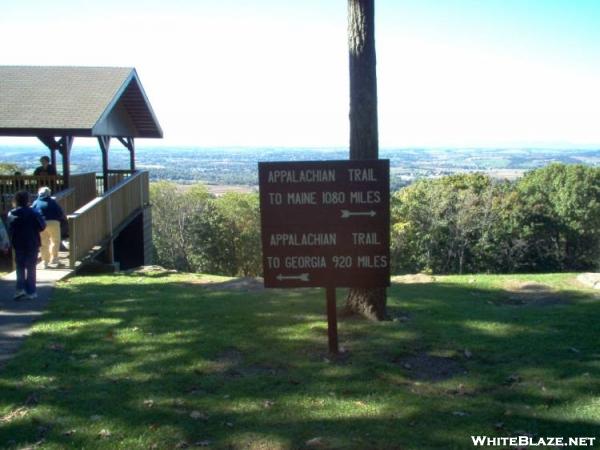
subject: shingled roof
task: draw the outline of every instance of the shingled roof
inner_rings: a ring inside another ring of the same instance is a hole
[[[0,136],[95,136],[161,138],[163,133],[141,84],[135,69],[131,68],[101,67],[82,67],[0,66]]]

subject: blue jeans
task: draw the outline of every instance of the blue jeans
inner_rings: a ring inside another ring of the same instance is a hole
[[[15,250],[16,277],[17,281],[16,290],[25,290],[26,293],[30,295],[36,293],[36,267],[38,250],[30,251],[21,251]]]

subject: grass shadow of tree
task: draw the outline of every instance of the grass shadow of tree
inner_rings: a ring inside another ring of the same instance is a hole
[[[323,293],[318,290],[295,291],[227,292],[206,289],[177,276],[163,277],[115,276],[102,283],[96,277],[65,284],[57,293],[51,310],[15,360],[0,375],[3,397],[0,411],[5,416],[35,397],[26,417],[5,422],[0,430],[1,445],[23,445],[42,438],[47,445],[85,447],[173,448],[180,444],[210,441],[217,448],[240,448],[262,442],[277,448],[297,448],[318,435],[332,448],[471,448],[470,434],[509,435],[519,431],[542,435],[597,435],[599,411],[580,414],[576,405],[590,407],[590,399],[600,391],[593,321],[600,311],[600,304],[578,290],[567,294],[572,303],[543,307],[498,305],[506,293],[498,289],[447,283],[396,286],[390,290],[390,308],[393,314],[408,314],[408,320],[376,324],[351,319],[340,322],[340,342],[350,355],[339,362],[327,358]],[[414,376],[419,367],[406,367],[406,360],[423,357],[447,359],[460,368],[441,378],[431,366],[432,377]],[[111,430],[111,437],[98,437],[102,428]]]

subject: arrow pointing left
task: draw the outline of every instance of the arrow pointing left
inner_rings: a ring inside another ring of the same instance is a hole
[[[309,280],[309,274],[307,273],[301,273],[303,274],[295,275],[285,275],[281,274],[277,275],[276,279],[280,281],[287,280],[298,280],[306,282],[310,281]]]

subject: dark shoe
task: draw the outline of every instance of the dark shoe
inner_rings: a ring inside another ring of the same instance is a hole
[[[13,298],[15,301],[23,299],[27,296],[25,290],[20,289],[22,290],[17,290]]]

